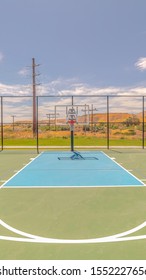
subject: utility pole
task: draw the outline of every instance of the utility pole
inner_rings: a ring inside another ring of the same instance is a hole
[[[50,113],[46,114],[46,115],[49,120],[49,124],[48,122],[49,128],[50,131],[51,119],[52,118],[54,117],[55,121],[55,129],[56,127],[56,116],[60,114],[58,113],[54,112],[56,113]]]
[[[89,115],[89,108],[87,104],[83,105],[85,106],[85,109],[80,110],[84,112],[85,112],[85,123],[84,128],[85,134],[86,136],[86,130],[87,116],[87,112]],[[90,120],[89,119],[89,121],[90,121]]]
[[[36,64],[35,62],[35,58],[32,58],[32,89],[33,93],[32,91],[33,95],[33,134],[34,138],[36,136],[37,126],[37,120],[36,111],[37,113],[36,104],[36,84],[37,86],[36,81],[36,76],[40,75],[38,74],[36,74],[36,67],[39,66],[40,66],[40,64]]]
[[[14,133],[14,125],[15,121],[14,123],[14,118],[17,116],[13,115],[10,117],[12,117],[12,121],[13,131]]]
[[[89,114],[89,124],[91,124],[91,129],[93,133],[93,126],[94,122],[93,117],[94,119],[94,113],[92,112],[97,111],[99,111],[95,108],[94,107],[92,103],[91,108],[92,109],[89,108],[88,110]],[[87,120],[87,110],[86,106],[87,106],[85,103],[85,109],[83,110],[81,110],[85,112],[85,124]],[[86,133],[86,124],[85,126],[85,135]],[[90,114],[91,111],[91,115]],[[90,117],[91,116],[91,119]]]
[[[93,132],[93,128],[94,120],[93,121],[94,116],[93,111],[97,111],[97,109],[93,107],[93,103],[91,106],[91,109],[88,110],[91,111],[91,129]]]

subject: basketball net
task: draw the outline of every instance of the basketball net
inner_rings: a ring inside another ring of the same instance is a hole
[[[68,120],[68,124],[70,125],[70,130],[73,131],[74,131],[74,125],[76,122],[77,121],[73,119],[69,119],[71,120]]]

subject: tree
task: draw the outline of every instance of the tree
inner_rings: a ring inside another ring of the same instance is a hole
[[[132,115],[131,117],[127,118],[124,122],[124,124],[128,127],[135,125],[133,126],[135,126],[140,124],[140,120],[139,119],[136,115]]]

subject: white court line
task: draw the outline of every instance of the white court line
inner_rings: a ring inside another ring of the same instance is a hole
[[[56,243],[65,244],[81,244],[96,243],[113,242],[130,241],[135,240],[146,239],[146,235],[137,236],[125,237],[127,235],[134,233],[138,231],[146,226],[146,221],[140,225],[132,229],[119,234],[114,235],[105,237],[88,239],[76,239],[78,240],[70,239],[59,239],[47,238],[30,234],[24,232],[16,229],[10,226],[4,222],[5,221],[0,220],[0,225],[13,232],[24,236],[28,238],[17,237],[1,236],[0,235],[0,240],[4,240],[22,242],[26,242],[45,243],[49,243],[58,244]]]
[[[5,182],[5,183],[0,186],[0,188],[4,187],[5,185],[6,184],[13,178],[23,170],[35,160],[43,153],[41,153],[34,158],[32,159],[31,157],[31,161],[18,171],[14,170],[14,172],[17,172],[15,174],[6,181]]]
[[[116,164],[121,167],[121,169],[125,170],[127,173],[128,173],[138,181],[143,185],[145,186],[145,184],[139,179],[134,175],[131,173],[125,168],[118,163],[112,158],[106,154],[102,151],[100,152],[103,154],[111,160]]]
[[[146,187],[146,185],[144,184],[142,185],[103,185],[87,186],[89,185],[85,186],[78,185],[68,186],[68,185],[66,186],[62,185],[64,186],[60,186],[56,185],[58,186],[53,185],[53,186],[51,185],[47,186],[49,185],[43,186],[35,186],[37,185],[33,186],[4,186],[5,189],[25,189],[29,188],[30,189],[39,188],[41,189],[46,188],[50,189],[48,188],[60,189],[71,188],[75,189],[82,188],[127,188],[131,187],[129,188],[142,187]]]

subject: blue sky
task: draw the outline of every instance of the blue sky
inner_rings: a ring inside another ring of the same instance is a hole
[[[98,86],[126,86],[140,83],[145,81],[145,74],[136,69],[135,64],[139,58],[146,56],[146,19],[145,15],[146,7],[146,0],[43,0],[2,0],[1,5],[0,28],[1,39],[0,50],[2,57],[0,66],[1,74],[0,81],[7,84],[21,83],[22,79],[17,73],[23,68],[31,64],[32,57],[36,58],[37,63],[41,63],[40,72],[51,80],[55,80],[61,77],[65,79],[70,79],[75,78],[82,82]]]
[[[146,95],[145,87],[146,83],[146,18],[145,14],[146,8],[146,0],[1,0],[0,21],[0,94],[28,93],[28,88],[31,83],[31,69],[32,57],[36,58],[36,62],[42,65],[36,69],[41,75],[37,78],[41,85],[38,94],[46,94],[62,92],[73,93],[93,93],[104,92],[108,93],[108,89],[118,94],[120,92],[129,93],[133,89]]]

